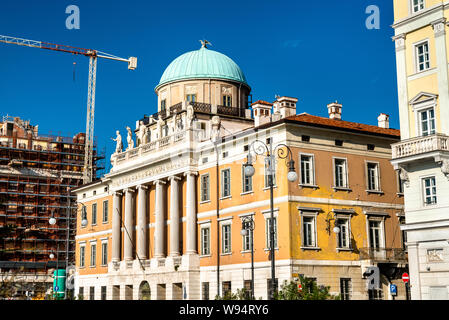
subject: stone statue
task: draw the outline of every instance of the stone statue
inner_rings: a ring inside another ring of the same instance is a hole
[[[441,162],[441,170],[444,175],[445,175],[448,180],[449,180],[449,159],[443,159]]]
[[[405,185],[405,186],[409,187],[410,183],[409,177],[407,172],[404,168],[400,168],[399,170],[399,174],[401,181],[403,181]]]
[[[131,128],[128,125],[126,128],[128,132],[127,140],[128,144],[128,146],[126,150],[133,149],[134,147],[134,142],[133,140]]]
[[[147,128],[143,121],[140,121],[139,129],[138,133],[137,142],[137,146],[138,146],[142,145],[146,143],[146,138]]]
[[[192,127],[192,123],[194,118],[194,110],[192,105],[188,104],[187,107],[187,111],[186,120],[187,128],[191,128]]]
[[[120,131],[117,130],[116,133],[116,138],[110,138],[114,141],[116,141],[116,146],[115,153],[119,153],[122,152],[123,147],[122,138],[120,134]]]
[[[217,142],[220,134],[221,121],[219,116],[213,116],[211,120],[211,139],[213,142]]]
[[[157,127],[158,139],[162,138],[163,136],[162,131],[163,127],[165,124],[165,123],[162,119],[160,116],[157,122]]]

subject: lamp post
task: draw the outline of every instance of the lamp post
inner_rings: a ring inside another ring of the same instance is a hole
[[[253,238],[254,224],[254,220],[252,216],[246,216],[242,217],[242,226],[241,235],[245,237],[249,234],[250,241],[251,259],[251,288],[250,286],[251,294],[251,299],[254,300],[254,250],[253,243],[254,245]]]
[[[268,185],[270,189],[270,209],[271,213],[270,218],[270,248],[271,270],[271,287],[269,299],[274,300],[275,284],[275,256],[274,237],[275,233],[274,226],[274,208],[273,193],[275,174],[276,169],[274,163],[276,159],[275,155],[277,154],[278,158],[282,159],[286,159],[286,164],[288,168],[288,172],[287,177],[288,181],[293,182],[297,179],[297,174],[294,167],[294,162],[290,148],[285,144],[279,144],[273,148],[272,141],[270,137],[268,145],[260,140],[256,140],[252,142],[248,149],[248,153],[247,162],[243,165],[245,166],[244,171],[246,176],[250,177],[254,175],[255,171],[253,164],[252,166],[253,158],[252,160],[251,150],[253,150],[256,155],[265,155],[264,161],[268,165],[266,168],[266,172],[268,175]]]

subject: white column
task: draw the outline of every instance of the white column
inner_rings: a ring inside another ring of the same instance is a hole
[[[420,271],[419,271],[421,266],[419,259],[419,243],[415,242],[411,243],[412,242],[407,242],[407,247],[409,267],[409,273],[410,281],[409,279],[410,287],[410,294],[411,300],[422,300],[421,290]]]
[[[133,254],[134,232],[134,200],[133,193],[136,192],[132,189],[128,188],[125,191],[125,219],[124,241],[124,260],[133,260]]]
[[[137,254],[140,259],[147,259],[148,237],[147,228],[147,187],[143,185],[138,185],[138,209],[137,213],[138,217],[137,236]]]
[[[121,244],[121,210],[122,194],[119,192],[114,192],[113,197],[113,202],[112,225],[112,262],[120,262]]]
[[[169,177],[171,183],[170,188],[171,186],[170,197],[170,256],[179,256],[180,252],[179,247],[180,219],[180,209],[179,186],[179,182],[180,178],[176,176]]]
[[[186,199],[186,212],[187,218],[186,252],[188,254],[197,254],[197,236],[196,238],[197,229],[196,222],[197,224],[196,200],[196,188],[195,179],[196,172],[187,172],[185,174],[187,178]]]
[[[164,249],[165,227],[165,216],[164,211],[165,213],[164,198],[164,186],[165,182],[161,180],[158,180],[153,183],[156,185],[155,208],[155,218],[154,255],[155,258],[160,258],[165,257]]]
[[[394,42],[395,40],[396,54],[397,80],[398,94],[399,116],[401,135],[401,139],[404,140],[410,138],[410,128],[409,113],[408,92],[408,88],[406,62],[406,57],[405,34],[401,34],[393,37]]]
[[[431,23],[434,29],[435,43],[435,50],[437,66],[438,92],[439,105],[440,128],[437,127],[437,131],[445,134],[449,134],[449,124],[447,120],[449,117],[449,88],[448,69],[448,65],[446,43],[445,28],[446,18],[442,18],[438,20]]]

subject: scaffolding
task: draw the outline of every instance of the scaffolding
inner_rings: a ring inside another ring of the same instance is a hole
[[[74,257],[76,222],[76,196],[71,194],[71,189],[80,186],[83,182],[85,134],[80,133],[72,137],[68,137],[60,135],[38,135],[37,128],[30,125],[28,121],[6,116],[0,124],[0,269],[4,272],[10,272],[15,269],[25,268],[27,272],[46,272],[57,265],[61,268],[65,268],[68,261],[74,261]],[[101,168],[96,165],[98,160],[104,159],[104,154],[98,154],[94,148],[94,175]],[[56,224],[50,225],[49,220],[52,217],[56,218]]]

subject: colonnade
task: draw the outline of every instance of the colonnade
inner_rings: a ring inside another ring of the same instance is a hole
[[[142,260],[148,259],[147,253],[150,245],[149,238],[149,229],[147,220],[149,188],[150,184],[142,184],[115,191],[113,195],[112,234],[112,262],[116,263],[122,260],[128,261],[134,259],[134,245],[137,256]],[[176,174],[165,179],[159,179],[150,183],[155,185],[155,212],[153,255],[154,258],[165,258],[166,254],[164,244],[166,236],[165,225],[166,225],[165,214],[167,209],[165,205],[164,195],[170,183],[170,232],[169,236],[170,248],[169,256],[175,257],[180,255],[180,224],[182,216],[181,184],[181,177]],[[196,172],[186,172],[186,196],[186,250],[185,254],[197,254],[197,244],[196,235],[197,231],[196,189]],[[121,251],[122,221],[123,225],[123,256]],[[122,213],[122,196],[125,199]],[[136,201],[137,194],[137,211],[135,211]],[[138,230],[133,232],[136,225]],[[137,243],[134,236],[137,235]]]

